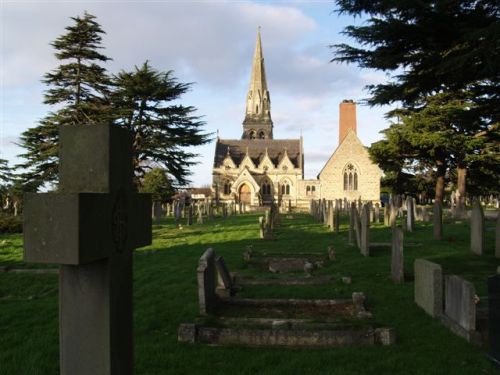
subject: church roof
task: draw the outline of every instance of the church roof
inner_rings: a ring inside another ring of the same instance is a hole
[[[285,149],[290,160],[296,169],[300,167],[301,151],[300,139],[284,139],[280,140],[272,139],[243,139],[239,140],[217,139],[214,161],[214,167],[219,167],[223,162],[229,151],[229,154],[236,165],[239,165],[248,151],[249,157],[253,160],[254,165],[258,166],[260,162],[264,157],[267,149],[267,154],[275,166],[279,164],[285,153]]]

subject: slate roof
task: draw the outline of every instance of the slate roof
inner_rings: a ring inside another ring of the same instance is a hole
[[[300,139],[285,139],[281,140],[271,139],[244,139],[238,140],[218,139],[216,143],[214,162],[214,167],[219,167],[225,159],[229,148],[230,155],[234,163],[238,166],[246,155],[247,146],[249,155],[255,165],[258,166],[261,161],[265,156],[266,148],[269,156],[274,165],[277,166],[283,157],[286,148],[289,159],[295,168],[299,168],[300,164],[301,154]]]

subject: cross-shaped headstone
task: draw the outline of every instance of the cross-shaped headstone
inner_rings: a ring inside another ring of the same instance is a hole
[[[133,361],[132,254],[133,248],[151,244],[151,195],[133,193],[132,137],[127,130],[111,125],[87,125],[82,126],[63,126],[60,130],[60,176],[59,193],[29,194],[25,195],[24,226],[24,258],[26,262],[60,264],[59,285],[60,374],[105,374],[133,374]]]

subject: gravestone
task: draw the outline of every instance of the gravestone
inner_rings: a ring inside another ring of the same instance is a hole
[[[386,203],[386,204],[384,207],[384,226],[389,227],[390,225],[390,215],[391,207],[390,209],[391,203]]]
[[[200,205],[198,205],[197,212],[198,213],[197,224],[203,224],[203,214],[202,209]]]
[[[328,201],[328,207],[327,214],[328,218],[327,221],[327,225],[332,233],[334,230],[334,214],[333,203],[332,201]]]
[[[193,224],[193,204],[191,203],[188,208],[187,223],[188,227],[189,226]]]
[[[156,221],[160,220],[163,214],[163,210],[161,202],[156,201],[154,202],[153,203],[153,216]]]
[[[393,228],[396,226],[396,222],[398,214],[398,208],[396,205],[392,204],[390,206],[389,223],[392,228]]]
[[[406,219],[406,230],[410,232],[413,232],[415,228],[414,203],[414,198],[410,197],[408,197],[406,201],[407,214]]]
[[[440,265],[423,259],[416,259],[414,265],[414,295],[415,303],[422,308],[423,308],[426,313],[433,317],[441,317],[443,310],[443,282],[442,269]]]
[[[223,298],[229,298],[233,294],[235,290],[235,286],[233,282],[233,278],[228,270],[226,265],[222,256],[215,256],[215,264],[218,276],[218,285],[216,289],[217,295]]]
[[[497,217],[495,231],[495,256],[498,258],[500,258],[500,211],[497,211]]]
[[[339,233],[340,221],[340,211],[338,207],[335,207],[334,212],[334,227],[335,233]]]
[[[354,240],[355,220],[355,215],[357,215],[357,212],[354,203],[351,203],[351,205],[349,213],[349,225],[348,238],[348,242],[349,246],[354,244]]]
[[[376,203],[374,209],[375,223],[377,223],[377,225],[380,221],[380,207],[379,203]]]
[[[58,193],[26,194],[24,213],[24,258],[26,262],[60,264],[59,281],[59,305],[60,371],[63,375],[94,374],[133,374],[133,361],[132,252],[134,248],[151,244],[151,195],[133,193],[132,136],[126,129],[117,126],[103,125],[76,126],[60,127],[59,169],[60,180]]]
[[[259,217],[259,237],[260,239],[264,239],[265,235],[265,226],[264,217],[260,216],[262,217]]]
[[[400,284],[404,282],[404,270],[403,237],[403,231],[399,227],[395,227],[392,232],[392,238],[391,261],[391,277],[394,283]]]
[[[434,239],[437,240],[441,240],[442,238],[443,223],[442,222],[442,207],[441,202],[437,201],[434,203],[433,210],[433,231]]]
[[[360,241],[361,245],[360,250],[362,255],[366,256],[370,256],[370,248],[369,231],[370,225],[369,206],[365,205],[361,211],[361,239]]]
[[[216,288],[215,252],[212,248],[208,248],[199,259],[197,271],[198,291],[199,313],[201,315],[207,315],[214,311],[217,303]]]
[[[476,308],[474,299],[475,295],[475,289],[473,284],[455,275],[448,276],[445,276],[445,315],[467,332],[474,331],[476,327]]]
[[[483,210],[479,201],[475,200],[472,210],[471,214],[470,227],[470,248],[472,252],[477,255],[482,255],[484,246],[484,215]]]
[[[500,365],[500,275],[496,275],[488,278],[488,315],[489,337],[489,347],[488,358],[494,362],[498,368]]]

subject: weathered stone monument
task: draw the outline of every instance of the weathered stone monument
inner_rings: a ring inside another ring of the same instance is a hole
[[[496,275],[488,278],[488,311],[489,341],[489,348],[488,358],[494,362],[498,368],[500,366],[500,275]]]
[[[477,199],[473,205],[471,214],[470,227],[470,247],[473,254],[479,255],[483,255],[484,241],[484,214],[480,203]]]
[[[199,315],[206,315],[211,313],[215,308],[217,303],[216,286],[215,252],[212,248],[208,248],[199,259],[197,271],[198,289],[199,311]]]
[[[456,275],[445,276],[445,308],[444,313],[441,319],[444,325],[448,327],[452,332],[464,338],[468,341],[477,341],[476,322],[475,289],[473,284],[466,280]]]
[[[404,282],[404,270],[403,237],[403,232],[400,227],[395,227],[392,232],[392,238],[391,261],[391,277],[394,283],[400,284]]]
[[[361,211],[361,238],[360,245],[361,243],[360,250],[362,255],[366,256],[370,256],[370,244],[369,235],[370,221],[369,206],[365,205]]]
[[[26,262],[60,264],[59,283],[60,372],[65,375],[92,374],[133,374],[132,249],[151,243],[151,195],[134,193],[132,154],[132,137],[126,130],[117,126],[103,125],[87,125],[83,126],[62,126],[60,132],[60,184],[58,193],[30,194],[25,195],[24,224],[24,258]]]
[[[434,203],[433,210],[433,231],[434,239],[439,240],[443,239],[442,238],[442,231],[443,227],[442,218],[442,207],[441,202],[437,201]]]
[[[408,197],[406,201],[406,206],[407,210],[406,214],[406,230],[410,232],[413,232],[415,228],[415,203],[414,198],[410,197]]]
[[[440,265],[423,259],[416,259],[414,265],[414,273],[415,277],[414,284],[414,293],[415,303],[426,311],[426,313],[433,317],[441,317],[443,310],[443,280],[442,269]]]
[[[377,225],[380,221],[380,207],[379,203],[376,203],[374,207],[374,216],[375,222]]]

